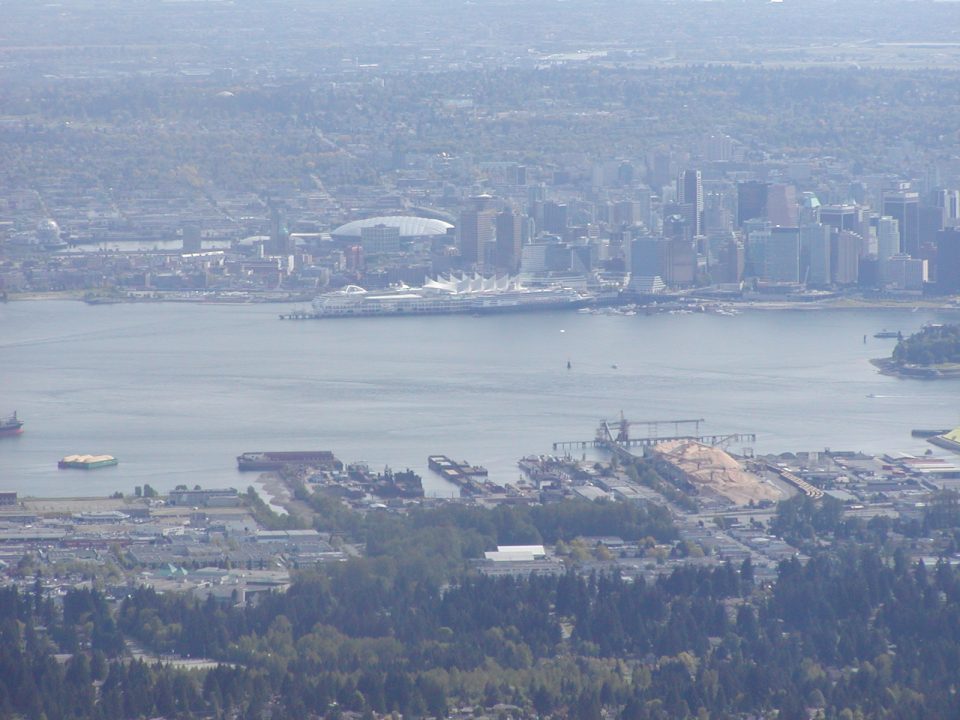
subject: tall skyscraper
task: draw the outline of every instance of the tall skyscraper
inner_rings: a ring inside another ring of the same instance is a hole
[[[878,258],[881,263],[893,256],[901,253],[901,242],[899,226],[899,222],[894,218],[887,216],[881,216],[877,222],[877,242]]]
[[[745,256],[743,245],[736,237],[731,237],[718,252],[718,263],[716,268],[710,270],[714,281],[728,283],[739,283],[742,279],[744,274]]]
[[[815,194],[811,192],[804,192],[799,203],[799,222],[801,226],[811,224],[819,224],[821,221],[820,212],[821,214],[821,203]]]
[[[654,153],[652,161],[648,166],[648,180],[650,185],[658,189],[670,183],[672,165],[670,155],[662,151]]]
[[[749,220],[761,218],[766,218],[768,193],[767,192],[767,183],[758,181],[738,182],[737,189],[737,198],[738,202],[737,213],[737,226],[741,227]]]
[[[703,148],[703,153],[709,162],[727,162],[731,160],[733,156],[734,146],[733,140],[728,136],[723,134],[712,134],[705,137],[702,142]]]
[[[954,227],[960,224],[960,190],[952,189],[940,189],[935,192],[935,200],[934,204],[944,209],[944,223],[946,227]]]
[[[862,234],[861,219],[861,212],[859,207],[854,204],[843,204],[839,205],[831,205],[821,206],[820,211],[820,222],[826,225],[830,225],[840,231],[847,231]]]
[[[692,209],[691,217],[692,225],[692,233],[695,238],[704,234],[703,222],[704,216],[704,198],[701,171],[688,169],[679,172],[677,183],[677,204],[689,205]]]
[[[610,223],[614,228],[628,227],[636,225],[639,219],[639,203],[629,200],[623,200],[612,204]]]
[[[663,227],[662,229],[664,237],[675,239],[682,239],[692,244],[695,236],[695,222],[693,218],[695,211],[692,205],[671,203],[664,207]]]
[[[274,255],[288,255],[292,254],[294,249],[293,242],[286,224],[285,210],[279,206],[270,204],[270,233],[269,254]]]
[[[909,190],[908,184],[902,182],[898,188],[884,191],[882,197],[882,215],[895,218],[898,222],[901,236],[902,251],[917,258],[920,245],[920,227],[919,196],[917,192]]]
[[[544,202],[543,209],[543,231],[563,237],[569,224],[568,208],[566,204],[553,202]]]
[[[396,226],[388,226],[382,223],[374,226],[361,228],[361,245],[366,259],[379,255],[399,254],[400,250],[400,228]]]
[[[803,226],[800,231],[801,251],[801,277],[808,285],[819,286],[828,286],[832,281],[831,254],[831,236],[836,230],[831,226],[818,223]]]
[[[800,232],[798,228],[769,227],[764,229],[756,230],[749,234],[747,252],[748,273],[765,281],[783,283],[796,283],[800,281]]]
[[[921,205],[919,208],[919,243],[921,248],[925,246],[931,247],[936,245],[937,239],[937,235],[945,226],[945,208],[934,205]]]
[[[938,236],[937,241],[936,289],[939,294],[960,294],[960,229],[952,228],[941,231]]]
[[[771,282],[796,283],[800,282],[800,236],[799,229],[795,227],[773,227],[768,231],[767,246],[764,255],[764,277]]]
[[[523,217],[519,214],[513,212],[510,208],[506,208],[496,216],[495,226],[496,230],[496,257],[495,262],[497,269],[505,270],[510,273],[516,273],[519,267],[521,257],[522,245]]]
[[[859,279],[859,264],[863,240],[861,236],[852,232],[840,230],[832,234],[831,245],[831,264],[834,282],[841,285],[849,285],[856,284]]]
[[[798,226],[798,206],[796,194],[796,189],[793,185],[779,184],[773,184],[768,187],[766,213],[767,218],[773,226],[794,227]]]
[[[458,228],[458,239],[462,265],[466,267],[473,266],[482,266],[486,258],[487,246],[494,241],[495,233],[496,211],[494,207],[494,199],[488,195],[482,195],[472,198],[468,207],[461,212]]]

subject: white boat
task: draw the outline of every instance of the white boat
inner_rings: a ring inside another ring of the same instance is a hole
[[[350,285],[340,290],[320,295],[313,300],[313,309],[316,317],[377,316],[478,313],[539,310],[582,307],[592,300],[592,296],[574,289],[558,286],[539,288],[526,288],[515,278],[487,278],[474,276],[465,278],[450,278],[426,281],[420,288],[397,285],[384,290],[369,291],[356,285]]]

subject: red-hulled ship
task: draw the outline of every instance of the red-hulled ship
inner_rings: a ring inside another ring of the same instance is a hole
[[[6,418],[0,418],[0,437],[16,435],[21,434],[24,422],[18,419],[16,412]]]

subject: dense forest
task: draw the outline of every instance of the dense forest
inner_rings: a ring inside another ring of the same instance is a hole
[[[210,717],[281,718],[337,717],[350,710],[367,717],[397,711],[408,717],[442,717],[459,706],[514,706],[513,715],[599,719],[602,711],[619,718],[784,718],[919,718],[960,716],[955,670],[960,662],[960,572],[943,561],[934,567],[910,563],[902,552],[884,554],[879,526],[841,520],[834,508],[799,499],[783,507],[776,520],[781,531],[803,537],[809,524],[834,540],[829,548],[814,549],[809,562],[784,561],[772,586],[756,582],[751,564],[678,568],[654,581],[570,572],[558,576],[490,577],[474,574],[461,561],[490,542],[559,540],[603,520],[640,539],[665,529],[630,505],[575,503],[509,512],[454,507],[419,511],[413,518],[380,518],[378,536],[367,534],[369,556],[300,574],[290,590],[247,605],[225,604],[140,588],[111,604],[98,590],[73,590],[58,604],[39,592],[0,591],[0,717],[62,718]],[[128,643],[152,652],[213,659],[221,664],[203,673],[129,659]],[[957,522],[955,496],[937,506],[929,528]]]
[[[960,325],[948,324],[950,325],[933,325],[925,327],[918,332],[899,341],[893,352],[892,359],[899,364],[933,365],[951,363],[960,363]]]

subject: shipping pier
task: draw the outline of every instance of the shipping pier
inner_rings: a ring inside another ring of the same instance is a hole
[[[460,487],[463,492],[476,495],[482,495],[494,489],[486,479],[488,475],[487,469],[481,466],[473,466],[465,461],[457,462],[444,455],[430,455],[428,459],[428,468],[438,474],[446,480]]]
[[[619,420],[612,421],[602,420],[593,440],[582,440],[553,442],[553,449],[565,451],[593,448],[604,449],[619,455],[633,457],[630,448],[646,448],[665,442],[677,440],[695,441],[706,445],[722,447],[735,442],[754,443],[757,435],[750,433],[700,434],[700,424],[706,422],[702,418],[694,419],[629,421],[621,414]],[[646,426],[646,434],[639,436],[631,436],[631,426]],[[693,425],[693,433],[683,433],[681,427]],[[672,429],[673,433],[663,435],[659,433],[661,427]]]

